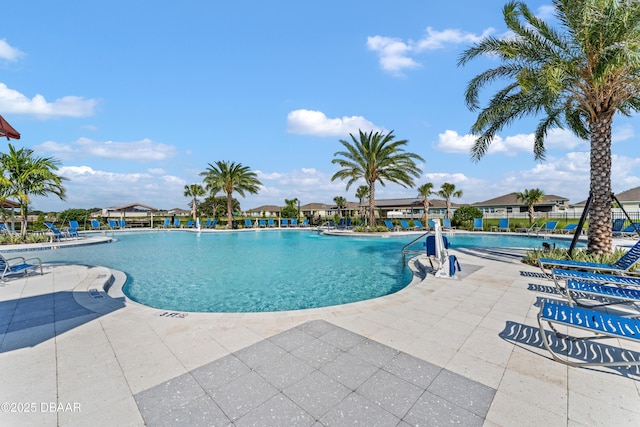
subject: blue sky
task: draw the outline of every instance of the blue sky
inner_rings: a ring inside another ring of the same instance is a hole
[[[426,2],[421,0],[391,1],[187,1],[180,3],[161,1],[57,2],[24,0],[3,5],[0,33],[0,113],[23,137],[9,143],[34,149],[38,156],[53,156],[61,161],[60,174],[66,177],[67,200],[63,202],[54,197],[33,199],[33,208],[49,211],[142,203],[161,209],[188,208],[189,199],[183,196],[185,184],[201,183],[200,173],[218,159],[239,162],[255,171],[263,184],[259,194],[239,199],[243,210],[266,204],[284,205],[284,199],[298,198],[302,204],[313,202],[331,203],[336,195],[355,201],[356,185],[346,191],[344,182],[330,180],[337,167],[331,163],[342,139],[362,130],[394,131],[398,139],[408,139],[407,150],[423,156],[422,175],[415,184],[452,182],[464,193],[456,202],[473,203],[534,186],[577,202],[587,198],[589,182],[589,144],[562,130],[548,135],[546,162],[533,161],[532,136],[536,120],[521,121],[504,130],[481,162],[473,163],[468,152],[473,140],[468,132],[476,116],[465,107],[463,92],[471,77],[497,64],[490,58],[477,60],[462,68],[456,66],[461,51],[486,35],[505,35],[501,11],[505,1]],[[640,161],[636,118],[615,117],[613,133],[613,188],[616,193],[640,185]],[[376,198],[415,197],[417,191],[390,184],[376,187]],[[550,17],[550,2],[528,1],[529,6],[541,17]]]

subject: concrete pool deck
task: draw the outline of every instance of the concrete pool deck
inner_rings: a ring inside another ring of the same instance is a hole
[[[0,426],[165,425],[353,425],[356,420],[364,425],[435,425],[456,422],[466,425],[595,425],[640,426],[640,374],[637,368],[573,369],[552,360],[537,336],[537,304],[541,298],[555,298],[552,283],[538,275],[539,269],[522,264],[510,251],[482,250],[455,250],[463,271],[458,279],[436,279],[432,276],[393,295],[347,305],[291,312],[230,314],[167,312],[127,302],[115,287],[109,296],[102,290],[107,282],[122,282],[122,276],[102,267],[45,265],[45,273],[0,283]],[[640,346],[623,345],[639,353]]]

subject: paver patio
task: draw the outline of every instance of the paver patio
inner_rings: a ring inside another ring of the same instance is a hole
[[[578,369],[552,361],[536,336],[539,298],[553,298],[550,282],[506,252],[456,250],[462,266],[462,277],[452,280],[429,277],[391,296],[346,305],[293,312],[232,314],[166,312],[125,301],[117,285],[124,279],[118,274],[108,296],[101,290],[112,274],[103,267],[46,265],[44,274],[0,283],[0,397],[2,426],[169,425],[353,425],[355,421],[369,425],[437,425],[455,421],[465,425],[640,425],[640,374],[636,368]]]

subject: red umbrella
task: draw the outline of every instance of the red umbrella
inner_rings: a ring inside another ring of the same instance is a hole
[[[1,115],[0,117],[0,137],[6,137],[8,141],[11,138],[16,139],[20,139],[20,133],[18,133]]]

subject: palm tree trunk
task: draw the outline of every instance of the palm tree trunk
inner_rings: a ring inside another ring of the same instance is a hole
[[[197,201],[196,202],[196,198],[194,195],[192,207],[192,212],[193,220],[196,221],[196,213],[197,215],[196,209],[197,209],[196,205]]]
[[[27,233],[28,213],[28,207],[26,206],[20,206],[21,225],[20,236],[25,237]]]
[[[371,227],[375,227],[375,181],[369,183],[370,194],[369,195],[369,226]]]
[[[233,217],[232,198],[232,192],[227,192],[227,210],[228,228],[232,228]]]
[[[424,200],[424,211],[425,227],[429,228],[429,218],[428,207],[429,205],[428,198],[425,197]]]
[[[588,242],[588,251],[593,253],[602,254],[612,253],[612,238],[611,215],[612,200],[611,179],[611,134],[613,115],[607,113],[598,115],[589,125],[591,140],[590,160],[591,166],[590,186],[591,202],[589,213]]]
[[[535,219],[535,214],[534,205],[530,205],[528,209],[529,215],[530,225],[532,225]]]

